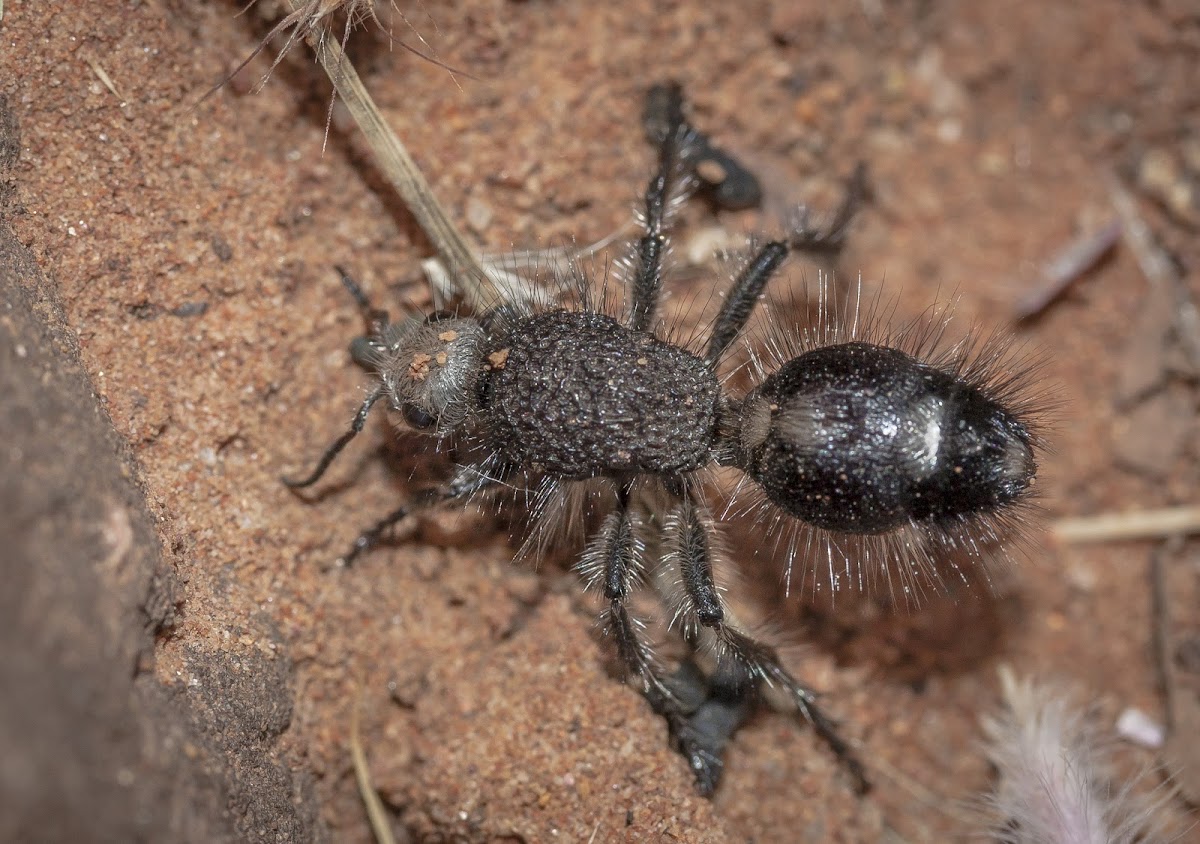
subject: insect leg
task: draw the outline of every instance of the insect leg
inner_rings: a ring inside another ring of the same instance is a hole
[[[834,256],[841,250],[850,224],[866,193],[866,167],[860,163],[848,180],[843,201],[826,226],[813,226],[807,209],[802,210],[792,225],[790,235],[784,240],[772,241],[763,245],[737,277],[726,296],[725,303],[714,322],[706,355],[707,360],[714,365],[742,330],[753,311],[765,287],[790,252]]]
[[[709,522],[702,506],[695,501],[692,491],[686,485],[682,487],[681,501],[668,525],[668,542],[682,579],[684,612],[698,623],[689,627],[690,638],[702,648],[711,648],[718,656],[717,669],[713,676],[715,698],[723,709],[732,702],[756,696],[763,684],[781,690],[798,713],[802,715],[853,776],[858,790],[864,793],[868,786],[864,768],[849,745],[839,734],[835,723],[817,705],[815,693],[800,683],[783,668],[774,650],[744,633],[721,605],[719,593],[714,584]],[[739,725],[723,715],[709,741],[724,741]],[[703,725],[693,723],[693,730],[700,731]]]
[[[427,490],[412,502],[393,510],[357,537],[349,552],[341,559],[348,567],[358,557],[378,544],[393,527],[411,514],[449,502],[466,499],[501,482],[501,477],[483,474],[471,467],[462,467],[447,486]]]
[[[362,432],[373,405],[385,395],[385,387],[381,384],[366,398],[352,421],[350,429],[333,442],[325,451],[314,469],[308,476],[299,479],[283,477],[282,482],[291,489],[303,489],[316,483],[324,474],[333,461],[352,439]]]
[[[618,653],[628,673],[640,681],[642,692],[654,711],[666,720],[674,746],[685,756],[696,779],[697,787],[702,794],[712,795],[723,766],[718,752],[714,753],[706,736],[696,730],[691,721],[692,713],[666,683],[642,634],[641,623],[629,613],[626,603],[639,567],[629,510],[631,491],[629,484],[623,484],[619,491],[618,509],[592,541],[591,555],[603,562],[602,580],[608,605],[606,612],[609,632],[616,642]]]
[[[667,246],[666,225],[674,198],[673,194],[684,177],[681,160],[692,133],[682,114],[682,95],[676,88],[674,94],[679,100],[678,106],[669,109],[662,129],[658,160],[658,167],[644,194],[644,233],[637,243],[634,262],[635,266],[631,285],[632,295],[630,325],[634,330],[645,331],[650,327],[661,292],[663,260]]]

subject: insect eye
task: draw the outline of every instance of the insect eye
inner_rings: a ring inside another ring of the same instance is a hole
[[[426,325],[435,324],[442,321],[456,318],[456,314],[452,312],[444,310],[438,310],[426,316],[424,322]]]
[[[436,419],[432,416],[413,403],[404,403],[400,409],[402,415],[406,423],[412,428],[418,430],[428,430],[432,428],[436,425]]]

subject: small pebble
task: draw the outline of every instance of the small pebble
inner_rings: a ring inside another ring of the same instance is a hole
[[[489,205],[478,197],[472,196],[467,200],[465,214],[467,224],[475,233],[480,234],[487,228],[493,217],[493,212]]]
[[[1163,746],[1165,738],[1165,731],[1162,725],[1136,707],[1127,707],[1119,716],[1116,723],[1116,731],[1121,737],[1134,744],[1147,749],[1158,749]]]
[[[1188,178],[1175,155],[1163,148],[1153,148],[1145,153],[1138,166],[1137,179],[1139,188],[1160,203],[1176,221],[1192,228],[1200,228],[1200,187]]]

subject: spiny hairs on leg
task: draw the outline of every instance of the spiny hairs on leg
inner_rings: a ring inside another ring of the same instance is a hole
[[[841,738],[836,725],[817,704],[817,695],[794,678],[781,663],[775,650],[748,633],[741,621],[722,602],[720,590],[715,586],[714,567],[721,554],[715,550],[717,532],[705,507],[687,490],[664,524],[666,552],[653,568],[651,581],[664,606],[673,608],[672,626],[678,626],[709,677],[706,702],[710,708],[697,707],[689,722],[693,741],[717,760],[709,776],[714,786],[719,773],[719,750],[741,723],[734,713],[749,714],[738,707],[765,697],[779,711],[796,713],[809,724],[851,775],[859,794],[870,789],[865,769],[850,744]]]

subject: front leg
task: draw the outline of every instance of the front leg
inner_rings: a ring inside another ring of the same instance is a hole
[[[465,500],[500,483],[503,476],[486,475],[469,466],[459,469],[449,483],[444,486],[424,491],[411,503],[395,509],[359,535],[350,549],[340,560],[344,565],[349,566],[361,555],[379,544],[395,526],[410,515],[448,502]]]

